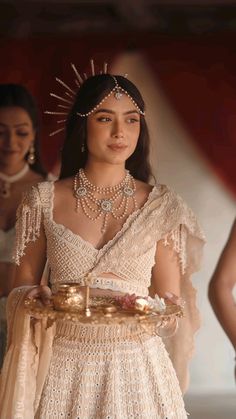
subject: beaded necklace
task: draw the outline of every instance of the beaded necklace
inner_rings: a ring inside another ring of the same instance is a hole
[[[88,219],[95,221],[103,216],[103,221],[101,231],[103,234],[106,230],[109,216],[111,216],[118,221],[127,216],[129,206],[131,201],[134,210],[137,209],[137,202],[135,197],[136,187],[134,178],[130,174],[128,170],[123,180],[117,185],[109,187],[98,187],[92,184],[88,179],[83,169],[80,169],[74,178],[73,187],[74,195],[76,199],[76,211],[78,211],[80,207]]]
[[[11,191],[10,192],[11,184],[16,182],[23,178],[29,170],[29,165],[26,163],[22,169],[17,173],[14,175],[7,175],[4,173],[0,172],[0,181],[1,179],[0,188],[0,197],[2,198],[6,198],[10,197]]]

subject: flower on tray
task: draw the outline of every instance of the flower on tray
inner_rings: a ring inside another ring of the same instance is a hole
[[[124,296],[116,297],[116,299],[120,306],[124,309],[133,309],[135,306],[135,302],[138,297],[134,294],[125,294]]]
[[[166,309],[166,305],[164,299],[159,297],[156,293],[154,298],[148,297],[140,297],[134,294],[126,294],[126,295],[118,297],[116,297],[116,300],[123,309],[136,309],[139,311],[146,312],[150,311],[161,312],[165,310]]]
[[[164,299],[159,297],[156,293],[153,299],[149,296],[146,298],[149,306],[151,310],[159,312],[164,311],[166,309],[166,305]]]

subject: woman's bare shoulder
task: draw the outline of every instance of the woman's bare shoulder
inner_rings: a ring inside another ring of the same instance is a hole
[[[26,182],[31,184],[34,185],[32,184],[37,184],[37,183],[45,181],[45,177],[42,174],[35,172],[34,171],[30,169],[27,175],[25,180]]]
[[[68,177],[70,178],[60,179],[54,182],[54,191],[55,207],[58,205],[64,204],[66,201],[69,202],[73,199],[73,177]]]
[[[17,204],[18,202],[18,198],[19,198],[20,199],[23,193],[25,193],[31,191],[31,188],[36,186],[40,183],[45,181],[46,179],[40,174],[35,172],[30,169],[26,176],[16,184],[15,188],[16,196],[18,196],[16,199]]]
[[[59,179],[54,182],[55,188],[55,190],[59,193],[69,189],[72,190],[73,186],[73,178],[71,177],[67,177],[69,178]]]
[[[136,185],[136,189],[138,193],[149,194],[153,188],[153,185],[151,185],[142,181],[136,179],[135,181]]]
[[[148,198],[154,186],[139,180],[135,180],[136,186],[136,198],[139,203],[140,206],[143,205]]]

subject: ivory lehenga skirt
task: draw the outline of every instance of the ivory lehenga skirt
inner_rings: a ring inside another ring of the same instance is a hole
[[[148,335],[140,326],[118,325],[80,325],[70,322],[58,321],[56,334],[54,339],[51,363],[36,416],[36,418],[45,419],[61,418],[84,419],[186,419],[186,414],[182,397],[176,375],[161,338]]]

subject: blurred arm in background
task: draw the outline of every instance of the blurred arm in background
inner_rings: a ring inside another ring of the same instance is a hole
[[[236,219],[233,225],[227,242],[223,250],[213,275],[210,281],[208,293],[212,307],[220,323],[236,351],[236,303],[233,294],[233,289],[236,284]]]

